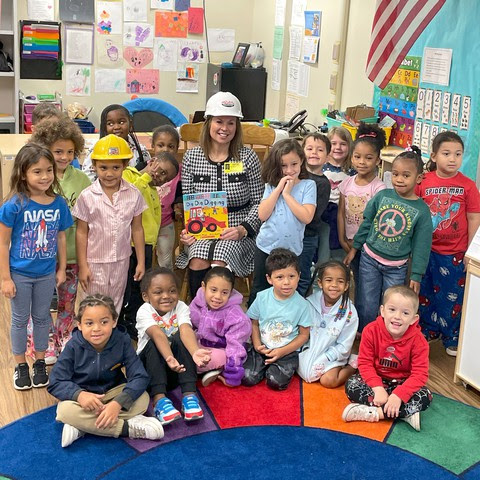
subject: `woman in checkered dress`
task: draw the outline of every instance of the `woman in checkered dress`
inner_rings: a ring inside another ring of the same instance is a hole
[[[183,253],[177,258],[176,265],[180,268],[189,268],[189,283],[191,299],[194,297],[206,273],[212,264],[224,266],[228,265],[236,276],[246,276],[252,272],[255,247],[255,238],[260,226],[258,215],[258,205],[262,197],[264,187],[261,181],[259,159],[253,151],[243,146],[240,120],[242,116],[240,103],[236,97],[227,92],[219,92],[210,98],[207,104],[205,114],[206,119],[202,131],[199,146],[189,150],[184,155],[182,167],[182,184],[183,194],[227,191],[228,221],[229,227],[224,230],[219,240],[197,240],[183,229],[180,239],[186,246]]]

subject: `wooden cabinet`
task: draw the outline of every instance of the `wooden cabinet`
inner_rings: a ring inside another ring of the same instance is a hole
[[[479,320],[480,304],[480,264],[478,260],[471,257],[467,268],[467,272],[459,340],[454,380],[457,384],[460,380],[466,386],[468,384],[480,392],[480,374],[479,359],[478,355],[480,343],[480,324]]]
[[[13,60],[13,65],[14,71],[0,71],[0,133],[16,133],[18,129],[18,75],[16,75],[16,71],[19,66],[17,26],[17,0],[0,0],[0,40],[3,44],[3,51],[8,53]]]

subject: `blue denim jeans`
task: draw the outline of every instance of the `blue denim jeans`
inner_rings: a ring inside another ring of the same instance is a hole
[[[309,237],[305,236],[303,240],[303,249],[301,255],[299,256],[300,274],[300,278],[297,290],[304,297],[311,282],[311,269],[312,263],[316,254],[318,250],[319,242],[319,236],[313,236]]]
[[[404,285],[408,268],[408,262],[400,266],[396,267],[384,265],[371,257],[363,250],[360,259],[359,272],[358,299],[355,304],[359,318],[359,331],[361,332],[366,325],[376,319],[383,294],[387,288],[397,285]]]

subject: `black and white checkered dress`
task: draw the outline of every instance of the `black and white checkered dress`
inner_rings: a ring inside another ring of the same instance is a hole
[[[201,147],[196,147],[186,152],[183,159],[181,177],[183,194],[223,191],[227,192],[228,219],[230,227],[242,225],[247,229],[248,235],[239,241],[225,240],[198,240],[188,247],[184,251],[177,259],[176,264],[178,268],[186,268],[192,258],[226,262],[236,276],[246,276],[253,271],[253,259],[255,247],[255,237],[260,227],[260,221],[258,217],[258,206],[262,197],[264,189],[260,174],[260,162],[255,152],[243,146],[239,153],[242,168],[237,168],[235,173],[225,173],[225,164],[234,160],[230,158],[223,162],[213,162],[206,158]]]

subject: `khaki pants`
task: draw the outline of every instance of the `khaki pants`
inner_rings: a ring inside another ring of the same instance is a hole
[[[124,422],[133,417],[145,413],[149,404],[149,396],[145,391],[132,405],[129,411],[121,410],[118,417],[118,421],[116,425],[103,429],[98,429],[95,425],[97,418],[96,412],[85,411],[77,401],[62,401],[58,403],[56,421],[71,425],[79,430],[83,432],[101,436],[112,437],[116,438],[121,434]],[[120,394],[123,390],[125,383],[106,392],[104,397],[101,402],[106,404]]]

